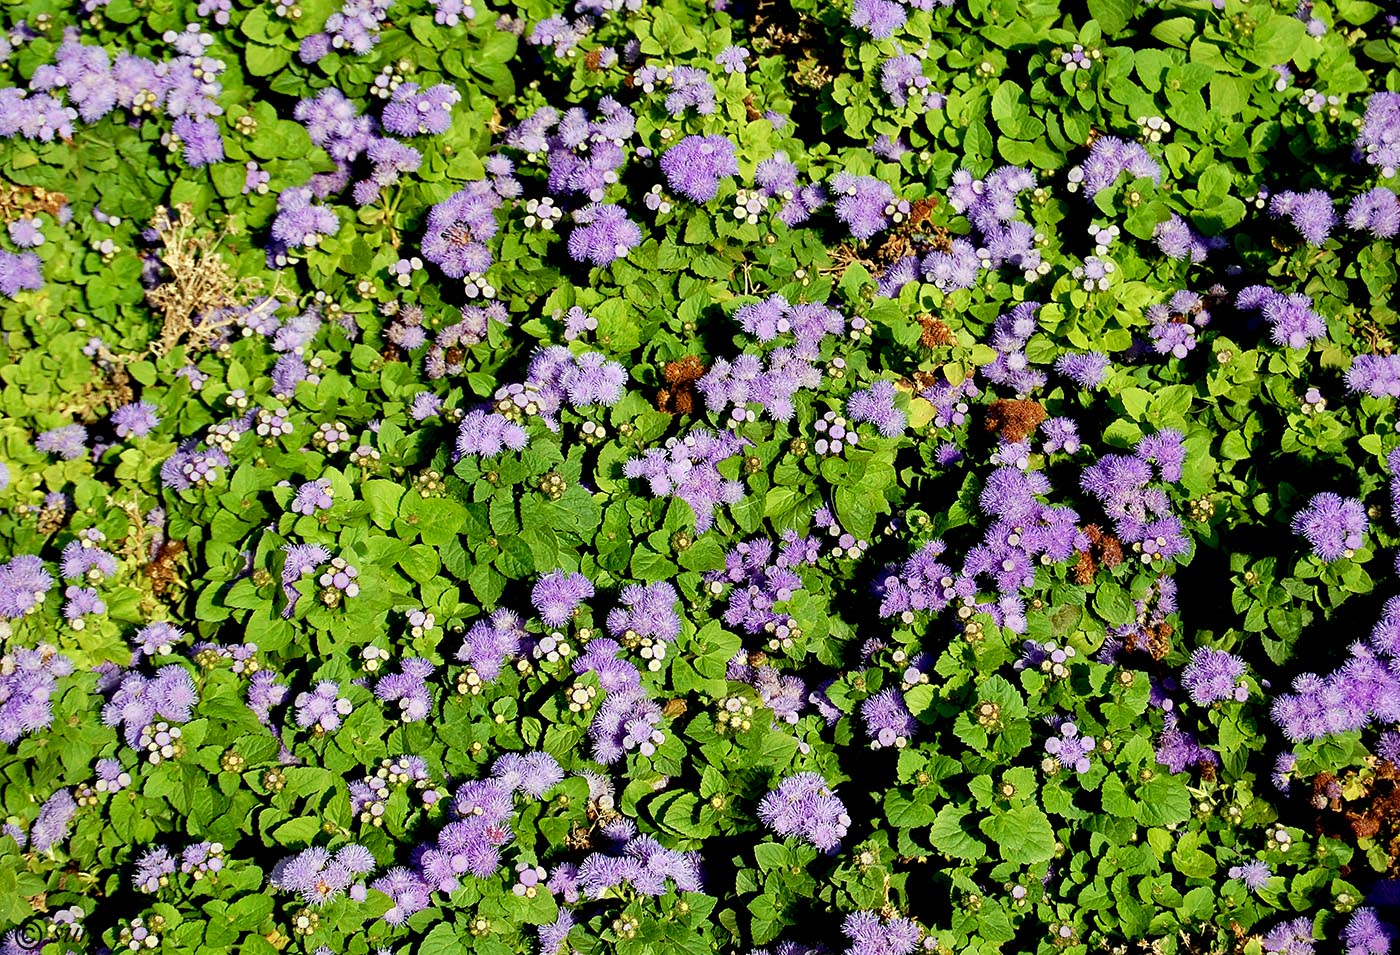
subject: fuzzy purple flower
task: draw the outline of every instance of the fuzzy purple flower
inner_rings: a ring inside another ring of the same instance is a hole
[[[805,771],[784,779],[777,788],[765,796],[759,805],[758,814],[764,824],[782,836],[795,835],[824,852],[834,852],[851,822],[845,806],[820,774]]]
[[[556,570],[542,576],[533,588],[531,599],[542,620],[549,626],[562,627],[569,621],[580,604],[595,594],[593,584],[581,573]]]
[[[1291,525],[1294,532],[1306,538],[1314,554],[1325,562],[1331,562],[1343,557],[1349,557],[1364,544],[1369,524],[1364,505],[1358,500],[1324,492],[1313,496],[1305,508],[1295,515]]]
[[[697,203],[706,203],[717,196],[721,180],[739,174],[738,164],[734,145],[727,137],[720,135],[701,136],[692,134],[681,140],[661,157],[660,164],[671,191],[683,195]]]

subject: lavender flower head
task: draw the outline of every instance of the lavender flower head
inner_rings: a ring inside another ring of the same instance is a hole
[[[708,202],[717,196],[721,180],[739,174],[739,169],[734,145],[727,137],[720,135],[701,136],[693,134],[681,140],[664,153],[659,164],[666,177],[669,189],[698,203]]]
[[[1193,702],[1205,706],[1217,701],[1229,699],[1242,702],[1248,699],[1248,688],[1241,683],[1246,670],[1244,660],[1232,654],[1202,646],[1196,650],[1181,676],[1181,684],[1188,692]]]
[[[759,818],[779,835],[795,835],[824,852],[834,852],[851,821],[844,805],[820,774],[805,772],[784,779],[778,787],[763,798],[758,809]]]
[[[1255,860],[1239,865],[1230,867],[1227,874],[1230,879],[1240,880],[1248,891],[1257,893],[1265,887],[1272,873],[1268,864],[1261,860]]]
[[[866,730],[872,750],[889,747],[902,748],[913,738],[918,725],[907,708],[902,695],[896,689],[887,688],[870,697],[862,704],[861,713],[866,725]]]
[[[569,621],[580,604],[594,595],[594,586],[582,573],[555,570],[541,577],[532,591],[532,602],[544,622],[551,627],[562,627]]]
[[[1329,492],[1323,492],[1313,496],[1305,508],[1295,515],[1291,525],[1295,534],[1305,537],[1317,558],[1329,563],[1343,557],[1349,557],[1364,544],[1369,522],[1362,502]]]

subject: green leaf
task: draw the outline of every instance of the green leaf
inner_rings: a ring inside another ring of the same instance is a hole
[[[930,841],[933,847],[942,853],[956,859],[969,860],[980,860],[985,856],[986,846],[966,830],[962,822],[969,814],[967,809],[948,803],[938,811],[930,830]]]
[[[1038,808],[1025,806],[994,814],[982,820],[978,827],[993,843],[1004,860],[1016,864],[1031,864],[1047,861],[1055,855],[1055,834],[1048,817]]]

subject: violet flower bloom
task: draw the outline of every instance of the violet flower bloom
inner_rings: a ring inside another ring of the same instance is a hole
[[[294,586],[304,575],[315,570],[331,559],[330,551],[321,545],[309,544],[287,544],[282,547],[285,559],[281,576],[281,585],[289,603],[282,612],[283,617],[290,619],[301,594]]]
[[[1310,245],[1320,247],[1326,240],[1337,220],[1330,195],[1323,190],[1316,189],[1305,192],[1283,191],[1271,196],[1269,207],[1270,214],[1276,218],[1287,218]]]
[[[697,532],[702,533],[712,527],[714,509],[721,504],[734,504],[743,499],[744,486],[741,482],[723,478],[717,465],[741,451],[743,440],[729,431],[715,432],[696,427],[682,439],[670,438],[664,448],[650,448],[640,456],[629,459],[624,466],[624,475],[630,479],[645,479],[653,496],[675,496],[685,501],[695,514]]]
[[[595,594],[593,584],[581,573],[556,570],[541,577],[534,586],[531,599],[542,620],[551,627],[562,627],[569,621],[580,604]]]
[[[627,217],[626,211],[617,205],[594,202],[574,213],[575,228],[568,239],[568,254],[577,262],[605,266],[620,258],[625,258],[631,250],[642,242],[641,229]]]
[[[0,249],[0,294],[13,300],[22,291],[36,291],[44,287],[41,269],[42,262],[34,252],[16,254]]]
[[[67,838],[79,806],[68,789],[60,789],[52,794],[41,807],[38,815],[29,833],[30,846],[33,851],[40,853],[48,852]]]
[[[524,449],[529,443],[528,435],[524,428],[499,414],[474,409],[460,423],[458,435],[454,448],[454,461],[466,456],[496,457],[506,449],[517,451]]]
[[[847,225],[853,238],[862,240],[870,238],[890,225],[896,202],[893,189],[889,184],[874,177],[841,172],[835,175],[830,182],[833,193],[839,197],[836,202],[835,211],[838,219]]]
[[[1195,651],[1189,663],[1182,672],[1181,683],[1196,704],[1204,706],[1220,700],[1232,699],[1243,703],[1248,697],[1248,688],[1241,684],[1246,670],[1243,659],[1229,653],[1202,646]]]
[[[301,692],[295,699],[294,704],[296,709],[295,718],[297,726],[303,729],[312,728],[319,734],[335,731],[340,728],[345,717],[353,712],[353,703],[346,697],[340,697],[340,684],[331,680],[319,681],[311,692]]]
[[[1315,949],[1313,943],[1313,919],[1307,916],[1301,916],[1278,924],[1262,936],[1261,940],[1263,951],[1272,955],[1314,955]]]
[[[905,8],[892,0],[855,0],[850,20],[852,26],[865,30],[876,40],[888,39],[907,21],[907,14]]]
[[[1377,187],[1354,198],[1349,206],[1345,219],[1347,227],[1355,231],[1369,232],[1374,238],[1391,238],[1400,232],[1400,200],[1392,190],[1384,187]]]
[[[1054,366],[1057,372],[1083,388],[1090,389],[1096,388],[1101,384],[1110,365],[1109,357],[1097,352],[1079,354],[1071,353],[1063,354],[1056,359]]]
[[[29,216],[24,216],[7,224],[7,231],[11,240],[17,246],[23,249],[35,248],[42,245],[45,240],[41,230],[41,221]]]
[[[1313,496],[1306,507],[1295,516],[1292,522],[1293,532],[1306,538],[1314,554],[1325,562],[1331,562],[1343,557],[1350,557],[1354,551],[1363,546],[1369,523],[1364,506],[1358,499],[1345,498],[1327,491]]]
[[[1346,955],[1389,955],[1391,944],[1396,939],[1396,933],[1393,927],[1378,918],[1375,908],[1363,907],[1354,911],[1342,933],[1342,940],[1346,947]]]
[[[1053,735],[1047,739],[1044,745],[1045,754],[1058,765],[1069,768],[1080,774],[1088,772],[1091,767],[1090,757],[1095,750],[1096,742],[1093,737],[1080,735],[1078,728],[1073,722],[1066,721],[1060,724],[1057,735]]]
[[[159,418],[156,413],[156,405],[143,400],[122,405],[113,411],[111,419],[116,434],[121,437],[146,437],[159,423]]]
[[[1082,184],[1086,197],[1091,199],[1099,192],[1113,185],[1125,171],[1133,178],[1147,178],[1160,185],[1162,175],[1161,168],[1140,143],[1126,141],[1112,136],[1100,136],[1093,144],[1089,155],[1082,164],[1071,169],[1067,177],[1072,191]]]
[[[438,265],[447,277],[462,278],[485,273],[492,263],[492,255],[486,243],[496,235],[499,227],[494,213],[500,204],[500,198],[488,182],[475,180],[430,209],[421,248],[423,258]]]
[[[1268,864],[1261,860],[1254,860],[1243,864],[1230,867],[1227,874],[1229,879],[1241,881],[1249,892],[1257,893],[1265,887],[1272,873]]]
[[[0,659],[0,720],[0,742],[11,746],[24,736],[47,728],[53,721],[52,701],[57,679],[73,672],[73,663],[47,644],[31,649],[15,649]]]
[[[851,821],[845,806],[820,774],[805,771],[784,779],[779,786],[764,797],[758,808],[758,815],[764,824],[781,836],[794,835],[824,852],[835,852]]]
[[[895,388],[892,382],[882,380],[874,383],[867,389],[856,392],[848,399],[846,413],[854,423],[867,422],[874,424],[882,436],[889,438],[901,436],[907,425],[907,415],[895,406]]]
[[[39,434],[34,443],[35,449],[42,453],[55,454],[66,460],[74,460],[83,456],[86,451],[87,429],[78,423],[47,430]]]
[[[882,918],[879,913],[868,911],[858,911],[847,916],[842,925],[842,932],[851,942],[851,946],[846,950],[845,955],[911,955],[920,947],[921,935],[918,925],[908,919],[897,917]]]
[[[400,719],[405,722],[420,722],[426,719],[432,707],[432,693],[427,681],[436,668],[430,661],[422,658],[407,658],[402,661],[400,673],[386,674],[379,679],[374,688],[375,697],[385,703],[398,702]]]
[[[673,586],[665,581],[644,585],[633,584],[624,587],[619,596],[620,605],[608,613],[607,620],[608,629],[617,638],[630,633],[635,637],[671,642],[679,636],[682,624],[675,608],[678,597]]]
[[[413,870],[402,866],[391,868],[371,884],[371,888],[388,896],[395,904],[382,915],[384,921],[394,926],[402,926],[412,915],[429,907],[431,903],[431,887]]]
[[[307,516],[311,516],[321,511],[328,510],[333,504],[331,481],[325,477],[301,484],[296,491],[290,506],[291,512]]]
[[[721,135],[700,136],[692,135],[682,139],[663,154],[660,164],[671,191],[683,195],[697,203],[706,203],[717,196],[721,179],[739,174],[735,145],[726,137]]]
[[[20,555],[5,563],[0,565],[0,617],[15,620],[35,612],[39,609],[47,592],[52,588],[55,579],[44,567],[42,559],[33,555]]]
[[[154,893],[169,884],[169,877],[175,873],[178,864],[165,847],[153,847],[145,852],[139,859],[132,877],[132,885],[136,890],[146,893]]]
[[[523,642],[528,636],[520,618],[508,609],[497,609],[488,620],[477,621],[468,631],[456,655],[456,659],[468,665],[483,682],[491,683],[498,677],[506,661],[520,653]]]
[[[917,724],[907,707],[901,694],[893,688],[888,688],[870,697],[862,704],[861,713],[866,726],[866,731],[872,749],[879,749],[888,747],[903,748],[913,737],[917,729]]]
[[[1380,167],[1382,176],[1388,178],[1395,176],[1400,166],[1400,93],[1380,92],[1371,95],[1368,99],[1360,132],[1355,143],[1356,152],[1369,164]]]
[[[1170,259],[1179,260],[1188,260],[1194,263],[1202,263],[1210,252],[1226,247],[1227,243],[1223,238],[1205,236],[1195,230],[1186,220],[1176,213],[1172,213],[1171,218],[1156,225],[1153,231],[1153,238],[1156,242],[1159,250]]]

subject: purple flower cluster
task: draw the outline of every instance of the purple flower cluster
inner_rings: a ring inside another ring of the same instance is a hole
[[[895,388],[893,382],[881,380],[873,383],[869,388],[853,393],[847,401],[846,413],[852,421],[858,423],[867,422],[874,425],[883,437],[892,438],[900,436],[907,426],[907,415],[895,405]]]
[[[1181,674],[1181,684],[1188,692],[1193,702],[1203,707],[1217,701],[1232,699],[1237,702],[1248,700],[1249,690],[1243,683],[1246,667],[1242,659],[1230,653],[1201,646],[1194,652],[1190,661]]]
[[[0,659],[0,741],[11,746],[25,735],[47,728],[53,721],[52,698],[57,679],[71,674],[74,669],[72,661],[47,644],[31,649],[15,649]]]
[[[332,853],[320,847],[312,847],[294,855],[285,857],[273,866],[268,878],[269,887],[295,893],[308,905],[320,907],[330,903],[348,891],[356,901],[364,901],[365,891],[361,880],[376,868],[374,856],[368,849],[356,843],[348,843]]]
[[[1366,394],[1376,397],[1400,398],[1400,355],[1363,354],[1355,356],[1345,375],[1347,386],[1352,391]]]
[[[1400,721],[1400,677],[1395,662],[1400,659],[1400,597],[1392,597],[1384,606],[1381,618],[1373,628],[1367,641],[1352,644],[1347,661],[1337,671],[1326,677],[1304,672],[1295,678],[1292,685],[1293,692],[1279,695],[1272,705],[1271,716],[1291,741],[1298,742],[1362,728],[1374,721],[1389,723]]]
[[[1261,860],[1255,860],[1231,867],[1227,871],[1228,878],[1240,881],[1248,891],[1257,893],[1263,889],[1272,875],[1272,871],[1267,863]]]
[[[405,722],[420,722],[426,719],[432,707],[432,693],[427,681],[436,668],[428,659],[414,657],[403,659],[399,673],[386,674],[379,678],[374,688],[375,698],[386,703],[398,702],[400,719]]]
[[[314,64],[334,51],[345,51],[363,56],[371,51],[378,43],[380,26],[387,17],[392,0],[346,0],[342,7],[328,17],[322,31],[303,37],[298,52],[298,59],[305,64]]]
[[[619,595],[620,605],[609,612],[606,620],[609,631],[616,637],[622,638],[628,636],[670,642],[675,640],[681,632],[681,620],[675,609],[678,596],[673,586],[665,581],[644,585],[632,584],[623,588]]]
[[[1260,938],[1263,950],[1270,955],[1314,955],[1315,950],[1313,943],[1313,918],[1306,916],[1301,916],[1278,924]]]
[[[1314,555],[1325,562],[1331,562],[1343,557],[1349,557],[1364,544],[1369,522],[1362,501],[1328,492],[1323,492],[1313,496],[1305,507],[1294,516],[1291,525],[1293,531],[1307,540]]]
[[[1198,232],[1182,217],[1176,213],[1172,213],[1169,219],[1156,225],[1153,231],[1153,237],[1160,251],[1169,258],[1176,260],[1188,260],[1193,263],[1202,263],[1210,252],[1224,248],[1228,243],[1222,238],[1205,236]]]
[[[298,694],[294,701],[296,725],[304,730],[310,728],[319,735],[338,730],[346,717],[352,713],[354,708],[349,698],[340,696],[340,685],[334,680],[322,680],[317,683],[311,691]]]
[[[461,422],[454,448],[454,461],[466,456],[496,457],[506,449],[517,451],[524,449],[529,443],[529,437],[524,428],[502,415],[477,409],[468,413]]]
[[[1047,758],[1057,765],[1069,768],[1080,774],[1088,772],[1091,767],[1090,757],[1095,750],[1096,742],[1092,736],[1080,735],[1077,725],[1073,722],[1065,721],[1058,726],[1058,735],[1052,735],[1045,741],[1044,748]]]
[[[76,460],[86,453],[87,429],[78,423],[46,430],[37,436],[34,443],[35,449],[41,453],[55,454],[66,460]]]
[[[1311,341],[1327,338],[1326,322],[1313,309],[1312,299],[1300,293],[1285,295],[1263,285],[1254,285],[1242,289],[1236,294],[1235,307],[1245,310],[1258,309],[1271,327],[1271,337],[1275,343],[1295,349],[1306,349]]]
[[[728,606],[723,617],[726,624],[752,634],[768,633],[780,640],[788,639],[793,626],[792,617],[774,610],[776,606],[789,600],[805,586],[795,568],[815,564],[818,554],[816,542],[788,530],[784,536],[785,544],[774,559],[773,542],[765,538],[755,538],[739,543],[725,554],[725,569],[705,572],[704,578],[710,593],[717,596],[729,585]]]
[[[111,420],[115,433],[120,437],[146,437],[159,423],[155,405],[143,400],[122,405],[113,411]]]
[[[697,531],[702,533],[712,527],[714,510],[720,504],[735,504],[744,498],[744,486],[740,481],[723,478],[717,465],[741,451],[744,441],[727,430],[717,433],[704,428],[695,428],[682,439],[670,438],[664,448],[651,448],[624,463],[624,473],[627,479],[645,479],[653,496],[675,496],[686,502],[695,514]]]
[[[500,204],[500,197],[488,182],[480,180],[470,183],[429,210],[424,237],[420,246],[423,258],[439,266],[446,276],[457,279],[480,276],[492,265],[492,254],[486,243],[496,235],[498,227],[495,213]]]
[[[1144,563],[1173,558],[1187,552],[1191,548],[1179,519],[1170,513],[1170,501],[1162,489],[1151,486],[1154,476],[1164,482],[1173,483],[1181,480],[1185,454],[1182,435],[1176,431],[1166,429],[1139,440],[1133,455],[1106,455],[1081,473],[1080,484],[1083,490],[1100,501],[1106,514],[1113,520],[1116,534],[1122,543],[1132,544]]]
[[[820,774],[812,772],[802,772],[785,779],[759,803],[758,814],[764,824],[781,836],[795,835],[824,852],[835,852],[851,821],[845,806]]]
[[[0,294],[13,300],[22,291],[37,291],[43,287],[43,282],[40,258],[34,252],[12,253],[6,250],[0,250]],[[3,95],[4,91],[0,91],[0,120],[3,120]]]
[[[132,877],[132,886],[138,891],[150,894],[168,886],[170,877],[176,872],[177,864],[169,850],[163,847],[155,847],[147,850],[140,858]]]
[[[423,90],[416,83],[406,82],[396,87],[393,91],[390,103],[385,106],[381,118],[384,128],[391,133],[401,136],[435,135],[446,132],[451,124],[453,106],[461,100],[461,95],[452,85],[438,84]]]
[[[456,655],[457,660],[466,664],[484,683],[491,683],[498,677],[506,661],[518,655],[528,635],[518,615],[508,609],[498,609],[486,620],[479,620],[469,629]]]
[[[1097,352],[1069,353],[1058,356],[1054,364],[1056,372],[1072,381],[1081,388],[1088,389],[1097,388],[1103,381],[1111,363],[1107,356]]]
[[[594,586],[583,573],[566,571],[561,569],[545,574],[536,582],[531,595],[532,603],[543,621],[550,627],[562,627],[570,621],[579,606],[594,595]]]
[[[189,672],[181,665],[171,664],[159,668],[151,678],[130,670],[121,675],[109,699],[102,708],[102,721],[105,726],[122,729],[127,744],[135,748],[141,746],[142,735],[158,718],[164,721],[182,724],[190,720],[194,705],[199,701],[196,686]]]
[[[1156,761],[1173,773],[1179,773],[1198,766],[1219,767],[1220,757],[1213,751],[1201,745],[1193,734],[1179,727],[1179,718],[1175,712],[1168,712],[1164,719],[1164,729],[1157,742],[1154,753]]]
[[[1305,192],[1283,191],[1273,194],[1270,199],[1269,210],[1273,218],[1287,218],[1309,245],[1319,247],[1324,243],[1338,220],[1329,194],[1323,190],[1315,189]]]
[[[285,558],[281,576],[281,584],[288,603],[282,612],[283,617],[291,619],[301,594],[294,585],[305,575],[315,570],[331,558],[330,552],[324,546],[313,544],[285,544],[283,548]]]
[[[47,593],[54,584],[54,578],[45,568],[41,559],[33,555],[20,555],[5,563],[0,565],[0,617],[13,620],[21,618],[39,610]]]
[[[1389,955],[1392,943],[1397,937],[1394,928],[1380,920],[1374,908],[1362,907],[1354,911],[1342,933],[1342,940],[1346,947],[1346,955]]]
[[[36,853],[47,853],[66,839],[78,809],[77,803],[68,789],[60,789],[53,793],[43,804],[29,833],[30,848]]]
[[[277,214],[271,226],[271,234],[276,243],[280,244],[278,251],[315,247],[323,236],[333,236],[339,229],[340,223],[335,213],[330,207],[316,204],[311,187],[288,187],[279,194],[277,202]]]
[[[661,155],[660,165],[671,191],[682,195],[698,203],[704,203],[714,199],[718,192],[722,180],[739,174],[735,145],[724,135],[692,135],[684,138]]]
[[[199,449],[191,442],[187,442],[162,464],[160,471],[161,483],[169,489],[180,491],[196,487],[204,487],[220,479],[220,469],[229,467],[230,462],[224,451],[218,448]]]
[[[1400,199],[1393,190],[1383,187],[1377,187],[1355,197],[1349,205],[1345,218],[1346,226],[1355,231],[1369,232],[1375,238],[1391,238],[1400,233]]]
[[[805,682],[797,676],[782,673],[770,665],[755,666],[750,664],[748,653],[741,650],[727,663],[726,680],[748,684],[754,690],[762,704],[773,712],[775,727],[779,722],[791,725],[796,724],[808,700]]]
[[[540,108],[511,130],[506,137],[507,145],[524,152],[529,160],[543,154],[548,160],[548,191],[554,198],[575,194],[595,203],[602,202],[609,186],[617,182],[626,157],[624,146],[635,134],[635,116],[630,110],[608,95],[599,100],[592,122],[583,109],[575,107],[561,114],[551,107]]]
[[[1068,173],[1069,189],[1073,191],[1082,185],[1086,197],[1092,198],[1099,192],[1113,185],[1125,171],[1133,178],[1147,178],[1160,185],[1162,176],[1161,168],[1140,143],[1126,141],[1112,136],[1101,136],[1093,143],[1089,155],[1081,165],[1071,168]]]
[[[860,709],[871,748],[876,750],[888,747],[903,748],[913,737],[917,729],[917,723],[905,704],[903,696],[896,688],[886,688],[866,699]]]
[[[1025,348],[1038,328],[1039,302],[1020,302],[1009,311],[999,316],[994,324],[989,344],[997,351],[996,360],[980,369],[990,382],[1012,389],[1018,397],[1023,397],[1046,384],[1046,374],[1030,367]]]
[[[456,890],[464,874],[488,879],[500,866],[500,850],[515,839],[509,821],[514,813],[514,794],[520,792],[538,799],[564,777],[556,761],[544,752],[526,754],[508,754],[495,761],[490,778],[465,782],[454,794],[451,807],[457,818],[439,832],[434,842],[425,845],[418,855],[418,872],[412,874],[430,890],[449,892]],[[404,892],[410,902],[420,901],[415,893]],[[402,923],[386,914],[385,919],[393,924]],[[405,890],[413,888],[407,880],[401,879]],[[428,899],[423,897],[421,907],[426,907]],[[400,910],[406,907],[396,897]],[[374,887],[386,892],[377,881]]]
[[[893,916],[883,918],[879,913],[868,911],[858,911],[847,916],[842,925],[842,931],[851,944],[842,955],[912,955],[920,946],[922,934],[917,924],[906,918]]]
[[[684,853],[665,848],[653,837],[635,835],[635,828],[628,819],[610,827],[619,836],[628,833],[625,843],[615,852],[595,852],[586,857],[578,869],[577,885],[587,897],[596,899],[604,897],[610,889],[630,889],[640,895],[655,897],[664,896],[669,881],[677,892],[702,892],[699,854],[695,852]]]
[[[605,266],[620,258],[625,258],[642,240],[641,228],[629,218],[622,206],[595,202],[575,212],[573,216],[576,227],[570,235],[567,246],[569,254],[576,262]]]
[[[1400,93],[1379,92],[1371,95],[1367,102],[1360,132],[1355,142],[1354,147],[1359,157],[1369,164],[1380,167],[1382,176],[1388,178],[1395,176],[1400,167]]]
[[[833,194],[837,196],[835,210],[837,218],[848,227],[853,238],[864,240],[889,227],[893,215],[898,211],[907,214],[909,204],[896,201],[893,189],[888,183],[871,176],[840,172],[833,177],[830,184]]]
[[[799,168],[790,161],[786,153],[779,151],[773,156],[758,163],[755,170],[754,183],[768,199],[780,199],[783,204],[775,217],[789,227],[794,227],[804,222],[826,203],[826,193],[820,184],[810,183],[802,187],[798,182]]]
[[[321,511],[328,510],[333,504],[331,481],[325,477],[302,483],[297,489],[290,506],[292,512],[306,516],[311,516]]]
[[[1166,303],[1157,303],[1148,307],[1146,314],[1150,324],[1149,334],[1155,351],[1163,355],[1169,354],[1179,359],[1184,359],[1195,346],[1197,329],[1206,327],[1210,321],[1211,315],[1204,307],[1204,302],[1200,295],[1186,290],[1176,291]]]

